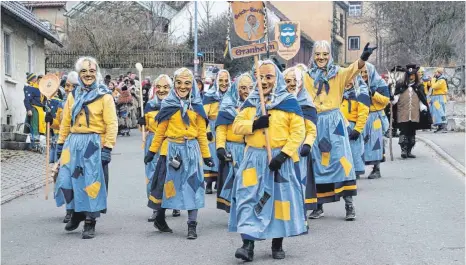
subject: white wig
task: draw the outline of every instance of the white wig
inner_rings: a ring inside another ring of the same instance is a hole
[[[86,61],[88,61],[96,65],[96,73],[97,71],[96,78],[96,83],[99,84],[102,82],[102,76],[100,72],[100,68],[98,63],[96,59],[92,57],[88,56],[83,56],[78,59],[75,65],[75,70],[78,74],[83,68],[83,63]]]
[[[67,78],[67,82],[72,83],[70,84],[77,85],[78,83],[78,73],[76,71],[72,71],[68,73]]]
[[[284,70],[283,73],[284,79],[288,73],[292,71],[296,72],[295,73],[296,81],[297,90],[293,93],[296,95],[300,92],[303,87],[303,77],[302,68],[298,68],[298,64],[297,66],[291,67]]]
[[[321,41],[316,41],[313,46],[313,50],[312,51],[310,60],[308,64],[308,67],[311,69],[314,61],[314,56],[317,48],[325,48],[329,53],[329,63],[333,63],[333,60],[331,46],[328,41],[324,40],[319,40]]]

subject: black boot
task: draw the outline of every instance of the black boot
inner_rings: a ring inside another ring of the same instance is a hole
[[[85,220],[86,218],[85,214],[81,212],[73,212],[70,220],[65,226],[65,230],[68,231],[72,231],[78,228],[80,223],[81,222]]]
[[[254,241],[252,240],[243,239],[243,245],[242,247],[237,249],[235,253],[235,257],[244,261],[253,261],[254,253]]]
[[[407,147],[407,157],[410,158],[416,158],[416,156],[411,153],[412,150],[415,144],[415,136],[410,136],[409,139],[409,143]]]
[[[172,213],[172,216],[175,217],[179,217],[180,215],[180,210],[176,210],[174,209]]]
[[[197,222],[195,221],[189,221],[188,224],[188,230],[187,239],[197,239],[197,231],[196,233]]]
[[[206,187],[206,194],[213,194],[212,187],[212,182],[209,180],[207,180]]]
[[[148,222],[154,222],[157,215],[157,211],[155,209],[152,214],[148,219]]]
[[[315,210],[313,210],[309,216],[309,219],[318,219],[322,217],[324,217],[323,205],[322,204],[318,204],[317,207],[319,207]]]
[[[407,158],[408,150],[408,137],[404,135],[400,135],[399,140],[399,144],[401,148],[401,156],[403,159]]]
[[[63,220],[63,223],[68,223],[71,219],[71,215],[72,217],[73,210],[66,210],[66,214]]]
[[[376,179],[381,178],[380,169],[380,164],[375,164],[372,171],[368,177],[368,179]]]
[[[354,206],[351,202],[350,204],[345,204],[346,214],[345,220],[348,221],[354,221],[356,217],[355,208],[354,210]]]
[[[273,259],[284,259],[285,257],[285,253],[282,247],[283,239],[284,238],[273,238],[272,241],[272,255]]]
[[[84,228],[82,232],[82,239],[91,239],[95,237],[95,230],[96,220],[94,219],[90,219],[92,220],[85,220]]]
[[[173,231],[168,225],[165,219],[165,215],[163,213],[163,215],[158,213],[154,221],[154,227],[155,227],[161,232],[169,233],[173,233]]]

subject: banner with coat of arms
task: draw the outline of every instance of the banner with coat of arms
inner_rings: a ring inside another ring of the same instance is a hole
[[[265,13],[264,15],[263,5],[262,1],[252,1],[248,2],[240,1],[231,1],[231,7],[235,31],[240,38],[246,41],[255,41],[259,40],[264,37],[264,21]]]
[[[276,24],[275,28],[275,32],[276,40],[278,43],[278,51],[279,56],[285,60],[289,60],[293,58],[298,52],[300,48],[300,37],[301,31],[299,22],[285,21],[281,21]]]

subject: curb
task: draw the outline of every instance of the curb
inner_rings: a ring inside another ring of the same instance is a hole
[[[466,171],[464,166],[451,156],[443,150],[440,146],[436,144],[432,141],[428,139],[418,135],[416,135],[416,139],[418,139],[427,145],[446,161],[457,170],[464,176],[466,175]]]

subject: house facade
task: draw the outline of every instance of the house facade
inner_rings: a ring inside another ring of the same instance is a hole
[[[23,102],[24,98],[23,88],[26,80],[26,73],[31,72],[37,74],[45,74],[45,64],[44,41],[45,39],[57,45],[62,46],[59,38],[55,35],[33,14],[23,5],[19,2],[15,1],[1,1],[1,60],[2,64],[1,83],[1,123],[6,124],[15,125],[24,121],[26,112]]]
[[[63,41],[65,38],[67,33],[68,19],[65,15],[67,11],[66,7],[67,1],[21,1],[20,3],[22,4],[29,10],[42,22],[48,27],[48,29],[58,35],[59,39]]]

